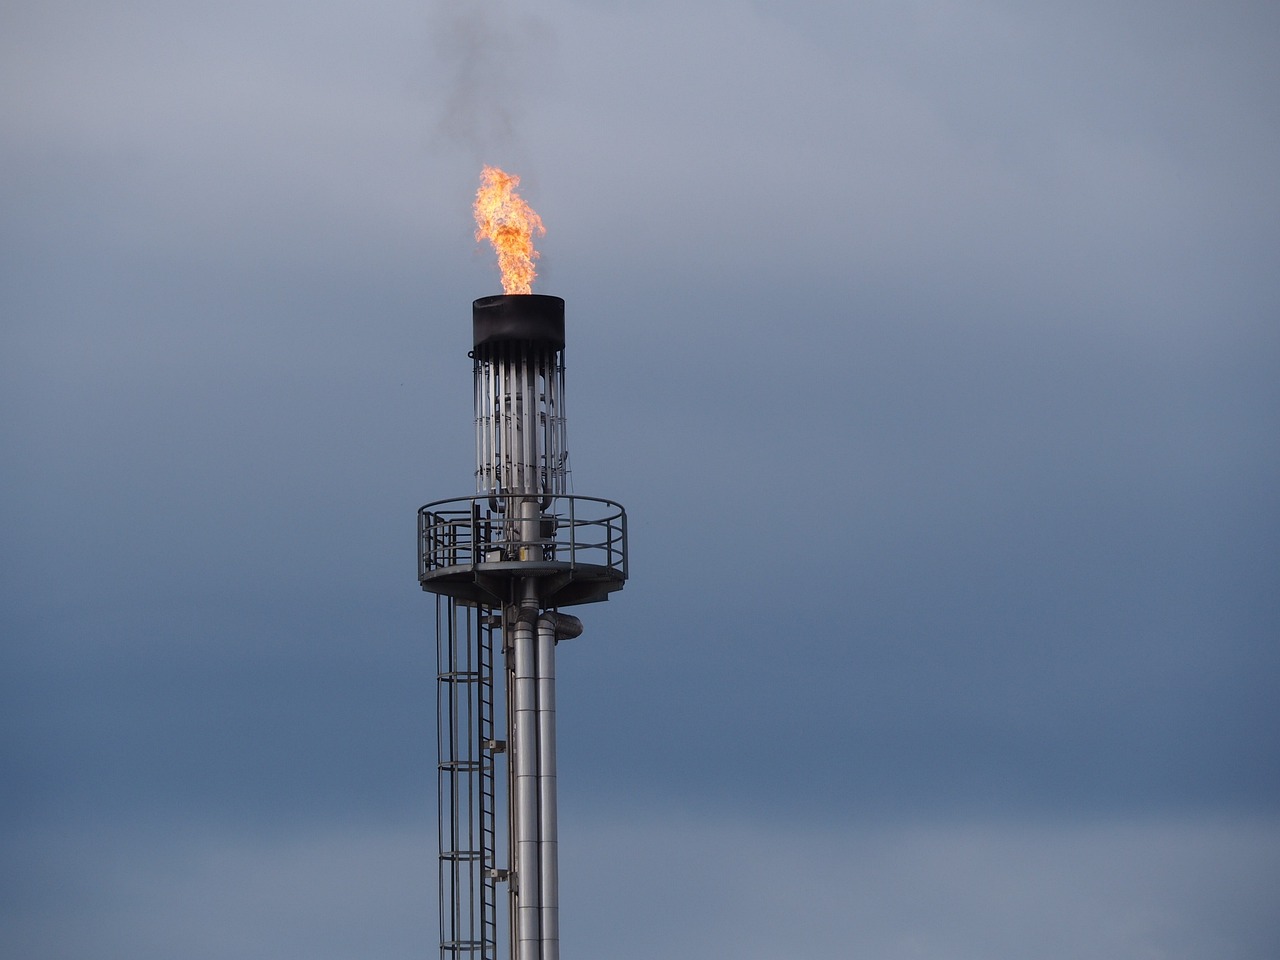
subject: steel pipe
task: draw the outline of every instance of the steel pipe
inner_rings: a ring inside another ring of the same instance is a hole
[[[538,790],[540,835],[538,844],[541,887],[541,915],[542,960],[559,960],[558,845],[556,751],[555,650],[558,625],[554,614],[545,614],[537,620],[536,642],[538,745]]]
[[[519,609],[512,633],[513,672],[511,772],[513,835],[512,853],[515,881],[512,890],[515,901],[513,938],[516,960],[541,960],[541,915],[542,893],[539,840],[540,834],[538,764],[537,660],[535,620],[538,610],[526,606]]]

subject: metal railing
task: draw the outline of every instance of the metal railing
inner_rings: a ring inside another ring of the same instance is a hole
[[[622,505],[600,498],[571,495],[550,496],[540,500],[523,495],[508,494],[494,496],[482,495],[431,502],[419,509],[419,580],[425,582],[452,570],[555,566],[563,569],[592,568],[623,580],[627,579],[626,514]]]

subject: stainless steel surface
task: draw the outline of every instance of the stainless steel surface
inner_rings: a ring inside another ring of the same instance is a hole
[[[553,616],[543,615],[537,621],[536,641],[538,750],[539,862],[541,877],[541,916],[542,960],[559,960],[558,843],[557,802],[555,673],[556,621]]]
[[[493,344],[473,356],[475,413],[477,490],[481,493],[554,495],[566,492],[568,472],[567,434],[564,410],[564,370],[561,352],[551,350],[547,345],[515,342]]]
[[[517,614],[512,633],[513,667],[511,681],[513,693],[510,723],[512,733],[511,768],[511,806],[513,825],[513,855],[515,931],[513,935],[516,960],[541,960],[541,909],[543,894],[541,887],[538,746],[536,608],[523,608]]]
[[[441,951],[442,960],[495,960],[504,945],[511,960],[559,960],[558,844],[555,644],[581,634],[582,622],[556,608],[602,600],[623,587],[628,575],[626,512],[611,500],[568,494],[563,347],[563,301],[546,296],[481,298],[473,305],[476,496],[427,503],[419,512],[419,582],[448,614],[438,618],[438,721],[440,733],[440,871]],[[497,662],[504,663],[504,717],[497,716],[493,691]],[[497,922],[496,886],[508,883],[505,932]],[[501,623],[502,659],[495,658],[494,639]],[[501,845],[496,823],[506,814]],[[505,723],[506,741],[495,735]]]

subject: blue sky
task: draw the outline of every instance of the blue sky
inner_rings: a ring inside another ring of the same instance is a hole
[[[576,492],[619,499],[630,510],[632,582],[621,596],[581,611],[587,632],[560,655],[562,918],[565,956],[992,958],[1110,956],[1263,960],[1280,950],[1280,766],[1278,674],[1280,251],[1280,15],[1264,4],[753,3],[114,3],[13,4],[0,18],[0,330],[0,538],[1,938],[22,958],[395,957],[435,953],[433,603],[415,584],[414,513],[422,502],[472,491],[469,302],[499,289],[491,254],[473,243],[469,205],[483,161],[514,171],[547,227],[536,291],[567,299],[569,436]]]

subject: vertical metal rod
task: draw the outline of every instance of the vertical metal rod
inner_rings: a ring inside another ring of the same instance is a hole
[[[485,476],[485,466],[490,460],[486,442],[488,418],[485,397],[485,363],[476,357],[473,361],[473,400],[475,416],[476,444],[476,481],[477,491],[484,492],[487,488]]]
[[[523,403],[522,416],[522,463],[521,490],[528,493],[538,492],[536,477],[536,454],[537,432],[536,428],[537,402],[534,381],[534,370],[528,349],[521,349],[521,391]]]
[[[499,455],[502,470],[501,487],[504,492],[510,492],[512,488],[515,467],[514,426],[514,418],[516,413],[517,393],[514,380],[514,371],[508,359],[510,352],[505,344],[500,349],[500,376],[502,384],[503,408],[503,430],[500,436]]]

